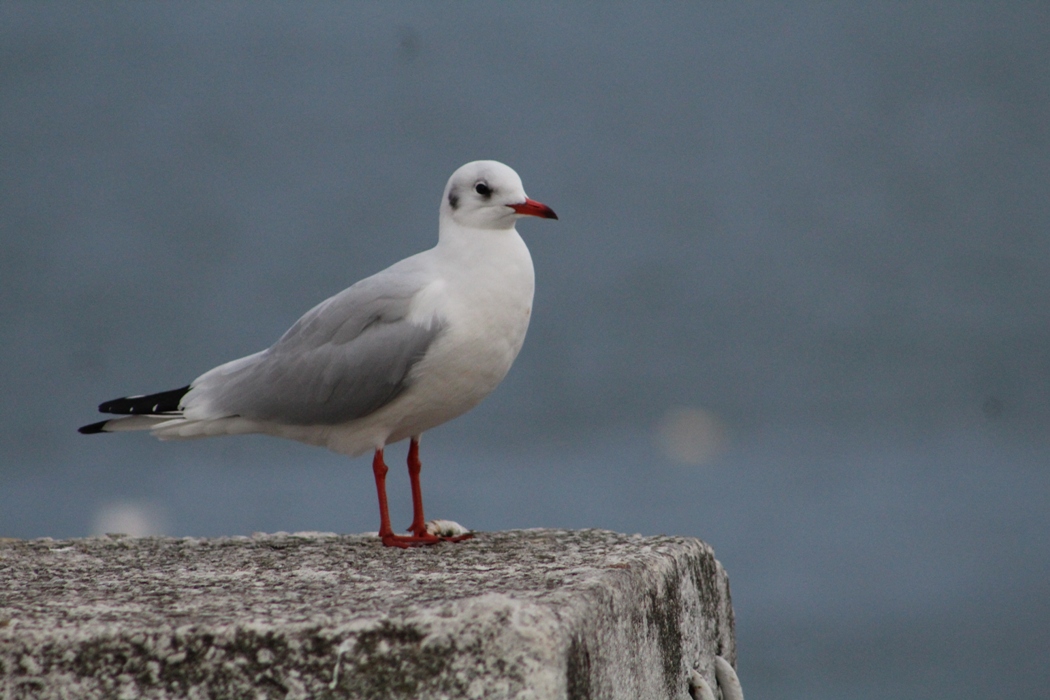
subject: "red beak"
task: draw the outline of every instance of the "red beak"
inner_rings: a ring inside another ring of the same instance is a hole
[[[554,211],[546,205],[532,199],[526,198],[525,203],[509,205],[515,212],[524,215],[528,215],[557,220],[558,218]]]

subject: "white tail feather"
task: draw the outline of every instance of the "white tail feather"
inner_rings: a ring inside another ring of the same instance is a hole
[[[142,415],[133,415],[130,416],[111,419],[106,424],[103,432],[114,432],[133,431],[150,430],[159,424],[169,420],[169,417]]]

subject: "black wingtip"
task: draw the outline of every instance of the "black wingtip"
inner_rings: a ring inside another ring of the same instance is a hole
[[[99,404],[98,410],[103,413],[108,413],[126,415],[153,414],[173,413],[178,411],[179,403],[182,398],[189,390],[190,386],[188,385],[178,389],[147,395],[124,397]]]
[[[83,426],[77,429],[80,434],[94,434],[106,432],[103,427],[110,421],[103,421]]]

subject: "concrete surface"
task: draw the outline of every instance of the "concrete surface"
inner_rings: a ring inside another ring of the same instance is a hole
[[[403,551],[381,547],[375,537],[308,533],[203,539],[105,537],[65,540],[0,540],[0,692],[5,700],[28,698],[564,698],[572,700],[618,698],[688,698],[688,678],[693,668],[713,682],[716,653],[735,663],[734,625],[727,576],[708,545],[692,538],[628,536],[604,531],[529,530],[479,534],[471,541]]]

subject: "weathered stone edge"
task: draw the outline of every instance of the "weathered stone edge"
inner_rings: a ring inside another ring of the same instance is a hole
[[[218,626],[188,626],[169,633],[114,633],[81,640],[76,633],[63,633],[33,645],[28,638],[0,655],[5,697],[110,697],[123,694],[139,697],[238,697],[272,689],[272,697],[463,697],[572,698],[623,697],[687,697],[687,676],[694,667],[713,679],[714,654],[736,661],[728,578],[706,543],[676,538],[673,542],[627,557],[567,604],[554,609],[550,605],[517,600],[511,595],[489,594],[405,617],[376,618],[330,628],[288,624],[278,629],[249,622]]]

